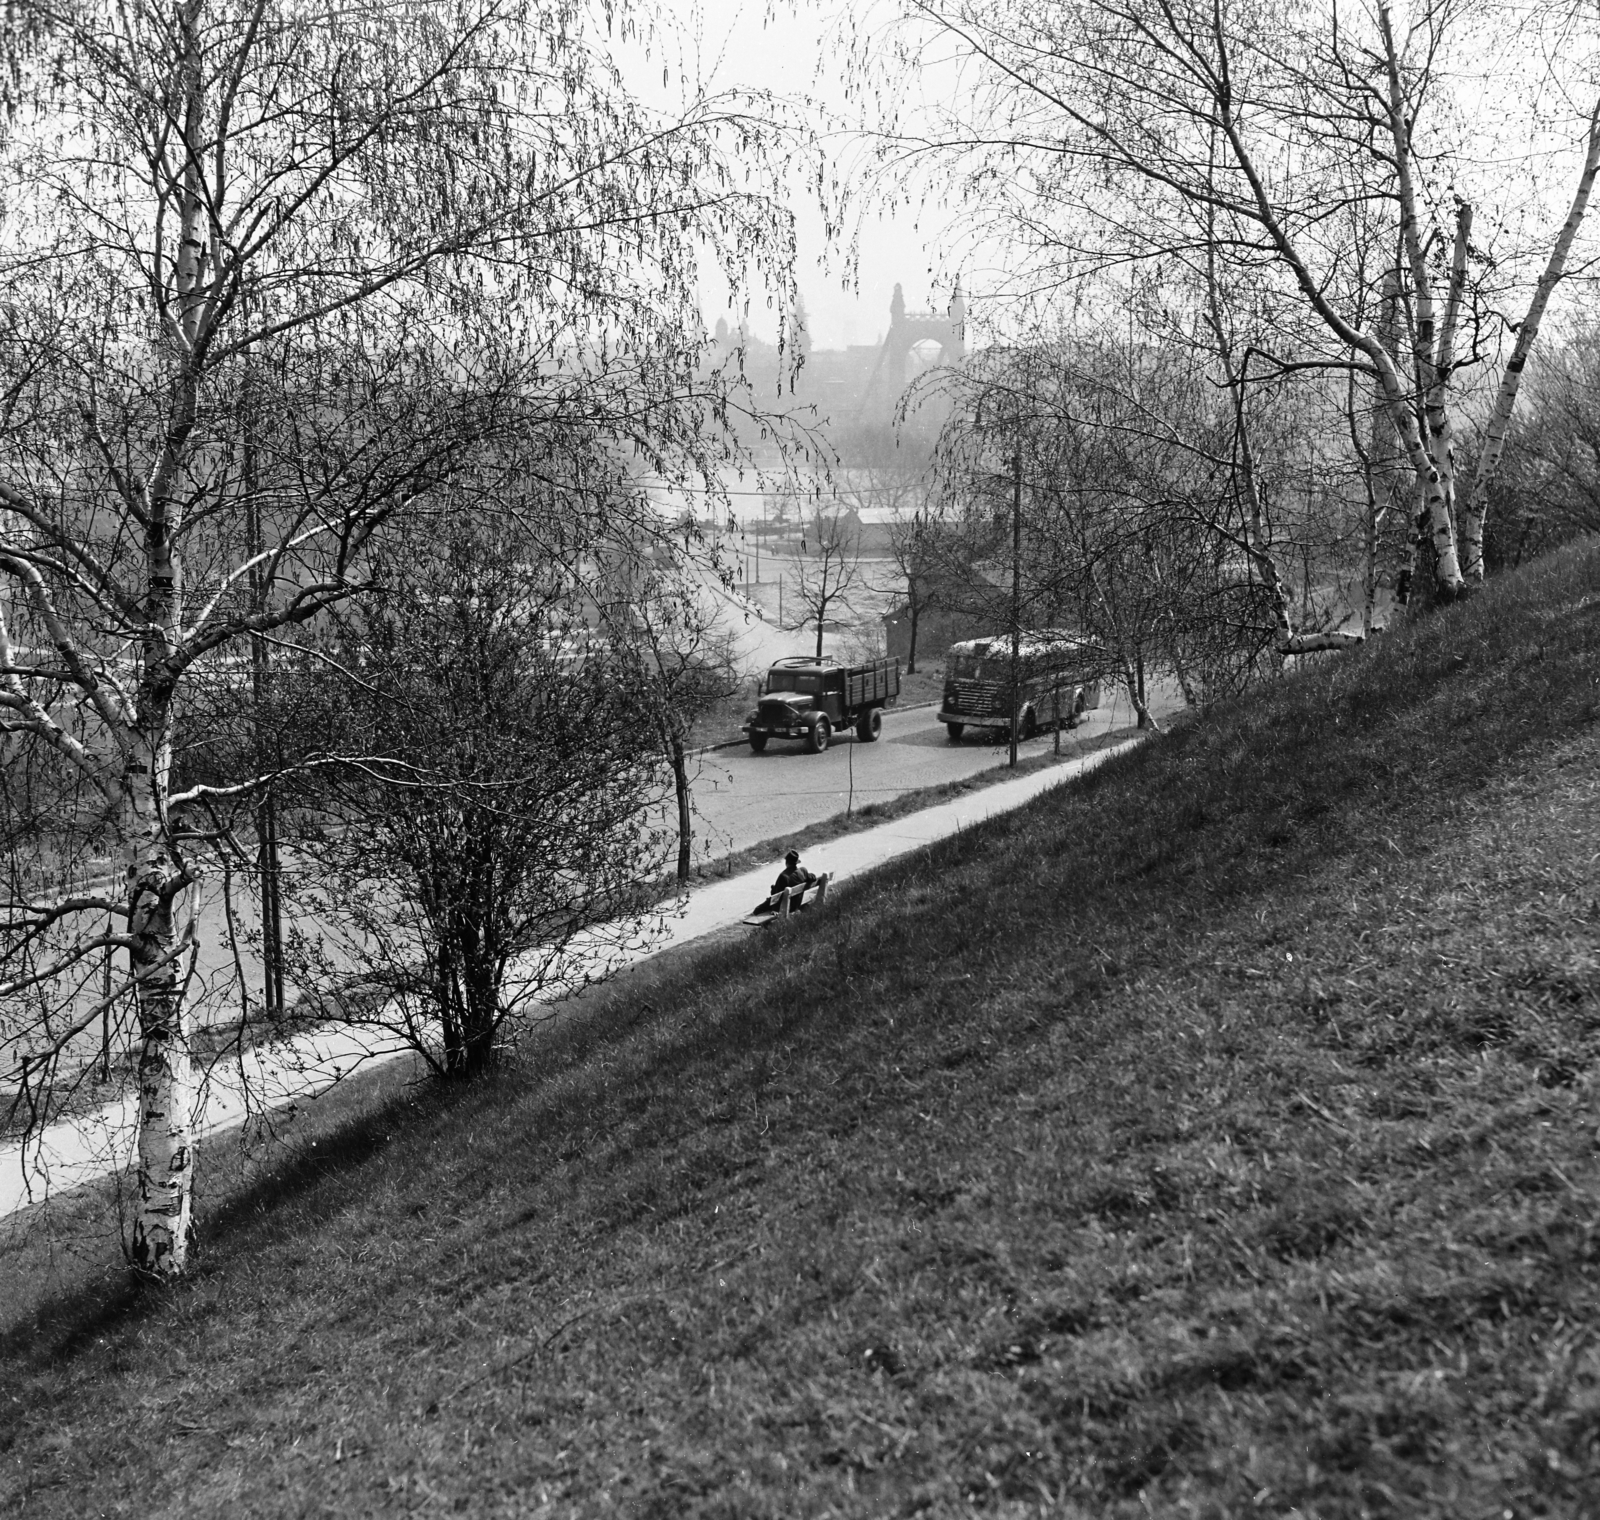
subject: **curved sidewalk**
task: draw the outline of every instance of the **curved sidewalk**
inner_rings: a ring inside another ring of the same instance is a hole
[[[1014,810],[1045,791],[1068,782],[1143,741],[1138,737],[1098,752],[1037,771],[1011,781],[999,782],[952,800],[911,813],[886,824],[819,843],[808,850],[807,857],[815,870],[826,871],[845,885],[852,876],[971,827],[988,818]],[[775,857],[771,864],[693,890],[681,915],[668,923],[667,932],[635,960],[739,922],[769,890],[772,877],[782,865]]]
[[[194,1129],[197,1141],[238,1126],[248,1117],[317,1095],[359,1065],[375,1066],[405,1055],[407,1050],[346,1028],[330,1026],[282,1046],[257,1047],[236,1061],[218,1061],[204,1078]],[[1041,794],[1086,773],[1142,741],[1135,737],[1113,747],[923,809],[877,827],[821,843],[811,853],[816,865],[843,880],[1020,806]],[[48,1127],[35,1147],[0,1146],[0,1218],[55,1192],[65,1192],[127,1167],[132,1152],[134,1104],[133,1098]],[[692,890],[658,936],[626,958],[629,964],[738,923],[767,892],[776,862]]]

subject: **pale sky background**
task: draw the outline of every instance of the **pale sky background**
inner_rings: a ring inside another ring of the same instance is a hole
[[[950,297],[948,280],[935,281],[944,216],[936,209],[918,217],[891,209],[870,212],[861,223],[858,280],[846,286],[845,248],[828,244],[814,194],[797,184],[791,188],[791,207],[797,217],[799,245],[797,272],[814,348],[833,349],[878,342],[887,329],[893,286],[901,282],[909,310],[945,310]],[[851,114],[843,85],[846,14],[841,0],[780,0],[770,11],[763,0],[662,0],[689,53],[698,52],[701,73],[713,89],[743,87],[771,90],[795,100],[814,98],[835,115]],[[677,53],[676,45],[656,49],[648,66],[628,51],[618,57],[646,99],[661,87],[661,66]],[[722,314],[736,321],[720,279],[705,286],[704,313],[709,326]],[[749,326],[756,335],[770,340],[776,333],[778,313],[758,297],[749,314]],[[831,152],[843,163],[862,152],[859,143],[841,135]],[[863,207],[855,202],[850,211],[851,227],[861,218]]]
[[[860,122],[861,110],[847,99],[843,78],[855,29],[851,14],[865,15],[881,35],[899,10],[896,0],[659,0],[667,25],[647,62],[634,46],[617,52],[633,90],[647,100],[663,103],[698,72],[709,93],[742,87],[769,90],[797,102],[810,99],[820,107],[810,117],[818,125],[825,116],[841,120],[846,129],[825,138],[825,148],[843,168],[866,157],[867,146],[847,128]],[[859,263],[852,277],[842,243],[829,244],[813,192],[796,180],[788,198],[798,224],[797,275],[815,348],[834,349],[879,341],[887,327],[893,286],[900,282],[910,311],[946,310],[954,270],[961,268],[970,311],[982,327],[984,289],[1003,281],[1003,260],[968,228],[954,230],[949,209],[925,204],[915,211],[853,199],[846,224],[859,236]],[[1519,226],[1509,229],[1514,243],[1524,216],[1558,222],[1571,195],[1573,123],[1561,115],[1554,139],[1534,146],[1555,159],[1553,178],[1539,153],[1518,164],[1509,203]],[[955,67],[936,64],[894,84],[929,102],[960,89]],[[1478,202],[1475,241],[1489,247],[1506,208],[1494,205],[1494,175],[1468,189]],[[737,322],[720,279],[705,282],[702,309],[708,327],[721,315]],[[754,334],[771,339],[780,315],[757,292],[747,319]],[[1517,51],[1518,66],[1535,81],[1543,79],[1546,62],[1536,47]],[[1485,40],[1473,34],[1461,44],[1467,64]],[[1578,259],[1594,247],[1594,234],[1587,231]],[[1541,262],[1548,234],[1534,238]],[[1538,182],[1529,206],[1530,172]],[[1494,68],[1509,70],[1509,61],[1497,57]],[[664,88],[663,65],[671,76]]]

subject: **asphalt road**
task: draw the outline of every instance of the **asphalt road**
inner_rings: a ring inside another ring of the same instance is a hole
[[[981,731],[968,730],[959,742],[950,742],[932,707],[887,711],[880,740],[862,744],[851,731],[835,737],[829,749],[820,755],[809,754],[801,741],[774,742],[759,756],[743,745],[704,752],[694,784],[697,858],[715,858],[780,836],[868,803],[890,799],[907,791],[946,783],[1006,764],[1009,748]],[[1077,728],[1063,732],[1063,745],[1133,724],[1134,715],[1124,694],[1108,691],[1105,705],[1085,715]],[[1052,748],[1053,736],[1045,734],[1020,747],[1019,759],[1047,753]],[[1160,689],[1151,699],[1158,716],[1176,706],[1177,693]]]

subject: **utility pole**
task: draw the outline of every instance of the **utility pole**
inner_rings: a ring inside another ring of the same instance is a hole
[[[1009,768],[1016,768],[1018,761],[1018,745],[1020,721],[1019,684],[1021,617],[1020,570],[1022,483],[1022,441],[1020,408],[1019,404],[1013,454],[1013,488],[1011,620],[1010,690],[1011,712],[1009,747]]]
[[[110,1082],[110,1049],[111,1009],[114,951],[108,944],[103,965],[102,983],[101,1056],[100,1080],[102,1084]],[[108,917],[107,928],[108,939],[117,932],[115,920]]]
[[[256,815],[262,924],[264,1013],[269,1020],[282,1015],[284,1008],[282,922],[276,806],[274,790],[269,784],[256,805]],[[259,485],[253,424],[247,408],[242,487],[245,499],[246,553],[251,562],[248,584],[254,614],[264,611],[269,588],[264,565],[257,562],[264,548],[258,491]],[[265,638],[257,632],[251,634],[252,725],[258,775],[266,774],[270,763],[262,715],[269,688],[268,653]]]

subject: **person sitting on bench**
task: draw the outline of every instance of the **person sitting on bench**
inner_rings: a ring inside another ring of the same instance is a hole
[[[817,880],[815,875],[801,866],[799,852],[791,849],[785,857],[785,868],[775,881],[772,890],[773,897],[788,888],[809,887]]]

